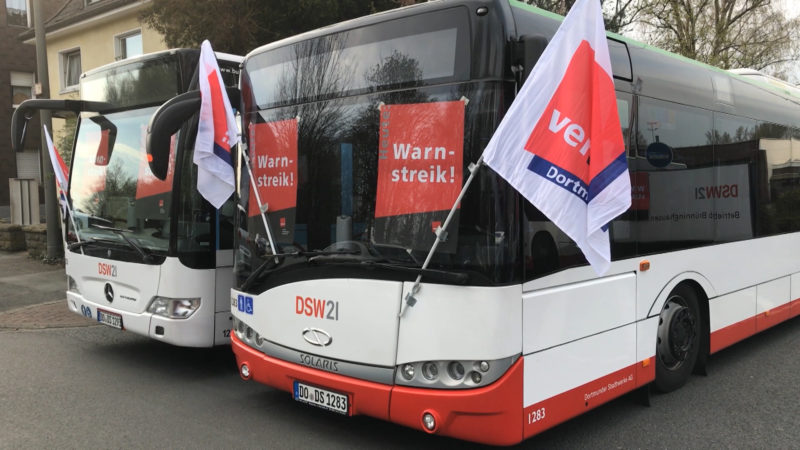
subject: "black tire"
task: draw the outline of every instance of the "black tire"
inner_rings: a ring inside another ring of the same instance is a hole
[[[701,333],[701,319],[698,294],[693,288],[685,284],[681,284],[674,288],[667,299],[660,315],[657,337],[656,366],[655,386],[658,391],[665,392],[670,392],[684,385],[692,372],[698,358],[702,338]]]

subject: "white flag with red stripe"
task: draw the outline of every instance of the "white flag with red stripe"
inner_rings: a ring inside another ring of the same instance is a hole
[[[67,208],[65,192],[68,190],[68,168],[55,147],[52,140],[46,125],[43,125],[43,128],[51,164],[53,168],[59,192],[58,198],[63,213],[66,214]]]
[[[612,71],[601,10],[600,0],[578,0],[566,17],[525,82],[484,152],[484,161],[505,179],[578,244],[587,259],[598,274],[606,273],[610,265],[608,223],[631,206],[631,190],[624,146],[616,103]]]
[[[53,169],[55,174],[56,180],[60,188],[65,190],[68,189],[68,170],[65,163],[58,152],[54,145],[46,125],[43,125],[49,155]]]
[[[232,148],[238,141],[238,131],[233,113],[214,53],[208,40],[202,43],[199,64],[199,86],[201,94],[201,104],[198,130],[195,144],[193,161],[198,167],[197,190],[216,208],[221,207],[234,191],[235,183]]]

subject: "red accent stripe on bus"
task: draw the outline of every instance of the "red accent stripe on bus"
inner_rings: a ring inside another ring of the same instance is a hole
[[[756,317],[756,332],[760,332],[789,319],[792,317],[791,312],[793,302],[789,302],[762,313],[759,313]]]
[[[710,353],[715,353],[731,345],[747,338],[755,334],[798,315],[800,315],[800,298],[792,301],[720,329],[711,333],[710,338]]]
[[[713,332],[710,335],[710,353],[714,353],[755,334],[756,326],[756,317],[751,317],[741,321],[730,325]]]
[[[526,439],[543,431],[566,421],[650,382],[655,378],[655,361],[652,357],[637,363],[535,404],[525,407],[523,419],[524,425],[524,438]],[[641,372],[643,380],[636,380]]]
[[[636,369],[635,379],[637,388],[649,384],[655,380],[656,366],[655,356],[653,356],[647,359],[646,359],[635,365]]]

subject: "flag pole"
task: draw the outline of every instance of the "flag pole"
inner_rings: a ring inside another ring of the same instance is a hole
[[[72,224],[75,231],[75,236],[78,243],[82,241],[80,237],[77,225],[75,221],[74,214],[72,209],[70,205],[69,198],[65,193],[65,206],[67,210],[67,214],[69,214],[70,220]],[[81,254],[85,254],[82,245],[80,248]],[[65,235],[65,243],[66,241],[66,233]],[[67,231],[68,234],[68,228]],[[63,193],[63,188],[62,191]]]
[[[273,255],[275,255],[276,264],[278,261],[277,252],[266,214],[269,206],[262,203],[255,183],[255,179],[251,168],[249,156],[243,150],[241,153],[245,162],[247,169],[250,181],[262,219]]]
[[[75,235],[78,242],[81,242],[81,239],[79,235],[78,228],[75,221],[74,216],[74,214],[69,202],[69,199],[65,193],[65,206],[69,215],[70,219],[71,222],[75,231]]]
[[[447,239],[447,229],[453,217],[458,206],[461,202],[467,190],[471,184],[477,172],[483,165],[483,154],[475,163],[470,164],[468,168],[470,174],[460,192],[442,225],[436,229],[436,238],[420,270],[411,289],[406,295],[404,301],[401,306],[399,317],[402,317],[408,307],[412,307],[418,300],[414,297],[419,291],[423,271],[428,267],[440,243]]]

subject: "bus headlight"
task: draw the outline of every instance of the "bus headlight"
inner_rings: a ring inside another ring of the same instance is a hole
[[[465,389],[481,387],[492,383],[501,377],[519,357],[519,354],[514,356],[495,360],[462,360],[440,361],[425,361],[405,363],[397,366],[395,382],[399,385],[434,388],[455,389]]]
[[[80,294],[81,293],[76,281],[73,277],[69,276],[67,278],[68,283],[68,287],[67,290],[76,294]]]
[[[200,298],[170,298],[157,296],[153,298],[148,307],[147,311],[153,314],[173,319],[185,319],[191,316],[200,306],[201,301]]]
[[[233,331],[238,339],[252,348],[257,348],[263,346],[266,340],[251,327],[247,324],[234,316],[233,321]]]

